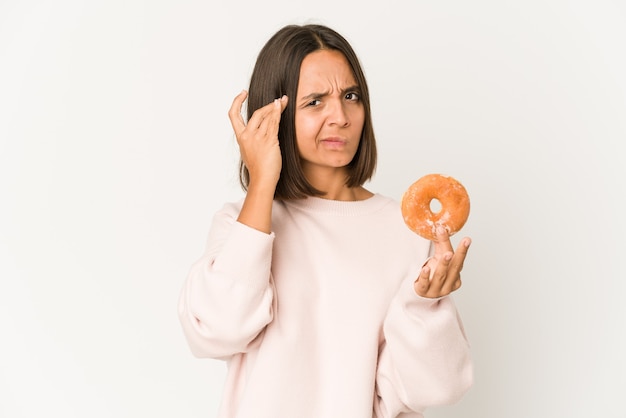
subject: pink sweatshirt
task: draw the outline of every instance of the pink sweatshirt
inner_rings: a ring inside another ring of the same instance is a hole
[[[227,360],[228,370],[219,418],[364,418],[421,417],[426,407],[457,402],[471,386],[473,377],[468,343],[452,298],[426,299],[415,294],[413,284],[429,252],[430,243],[410,231],[404,224],[398,203],[380,194],[363,201],[345,202],[314,198],[274,203],[271,235],[265,234],[235,221],[243,202],[227,205],[215,215],[205,253],[192,267],[181,294],[179,306],[180,319],[193,355]]]

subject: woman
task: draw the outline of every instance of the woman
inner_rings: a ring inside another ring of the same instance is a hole
[[[366,80],[357,58],[348,42],[335,31],[321,25],[289,26],[280,29],[261,50],[252,75],[248,94],[245,90],[234,99],[229,115],[241,152],[241,179],[246,195],[240,202],[227,204],[215,215],[204,256],[192,267],[180,297],[179,314],[186,337],[195,356],[224,359],[229,366],[219,418],[342,417],[421,417],[425,407],[457,402],[472,384],[472,368],[467,340],[450,294],[461,286],[460,273],[471,240],[464,238],[454,252],[446,231],[439,231],[437,242],[431,243],[410,232],[403,222],[398,202],[363,188],[376,166],[376,152]],[[241,107],[248,98],[247,124],[241,116]]]

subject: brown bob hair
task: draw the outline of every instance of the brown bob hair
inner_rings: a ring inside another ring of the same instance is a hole
[[[339,51],[346,57],[360,91],[360,97],[364,110],[364,124],[357,152],[348,166],[348,176],[345,184],[350,187],[360,186],[372,178],[376,167],[377,157],[375,138],[372,123],[369,94],[366,79],[356,54],[346,39],[335,31],[323,25],[310,24],[301,26],[289,25],[282,28],[271,37],[259,53],[252,75],[248,92],[247,119],[249,120],[255,111],[276,99],[286,95],[290,98],[280,120],[278,137],[282,158],[282,168],[274,196],[278,200],[298,199],[310,196],[324,195],[324,192],[316,189],[307,181],[303,172],[295,138],[295,104],[301,64],[307,55],[318,50],[326,49]],[[240,184],[246,191],[249,184],[249,173],[244,163],[240,160]]]

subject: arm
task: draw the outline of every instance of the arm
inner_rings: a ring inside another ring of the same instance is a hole
[[[385,339],[380,348],[376,387],[378,398],[376,416],[381,418],[396,417],[399,413],[413,411],[422,412],[428,407],[456,403],[472,385],[473,373],[468,344],[462,324],[451,296],[447,296],[440,299],[428,299],[415,295],[412,288],[412,279],[403,284],[391,306],[384,325],[384,335]]]
[[[282,112],[288,103],[286,96],[256,110],[246,126],[241,115],[241,108],[248,94],[244,90],[234,100],[229,112],[229,117],[236,135],[242,159],[249,173],[250,183],[241,209],[237,212],[222,211],[215,218],[205,255],[193,265],[180,297],[179,314],[184,331],[193,353],[198,356],[225,357],[247,350],[267,324],[272,320],[273,288],[271,277],[271,253],[274,236],[271,232],[271,217],[274,192],[281,170],[282,162],[278,141],[278,129]]]
[[[242,159],[249,173],[250,182],[241,212],[238,221],[265,233],[271,233],[271,211],[274,194],[282,166],[282,159],[278,139],[278,132],[282,111],[286,108],[288,99],[284,96],[255,111],[246,126],[241,115],[241,108],[247,96],[245,90],[235,98],[229,112],[230,120],[236,135]]]
[[[206,252],[191,268],[179,298],[179,316],[183,330],[192,351],[198,357],[224,358],[234,354],[247,351],[256,338],[273,318],[273,300],[274,294],[271,276],[271,261],[273,234],[265,234],[235,221],[234,214],[223,211],[216,215],[209,237],[209,241]]]
[[[380,347],[377,377],[377,417],[394,417],[400,413],[413,411],[420,412],[430,406],[450,404],[458,401],[473,383],[473,372],[468,343],[461,320],[450,294],[461,286],[460,273],[470,242],[469,238],[463,239],[456,252],[452,252],[452,247],[445,231],[439,231],[438,241],[434,243],[435,252],[422,269],[417,280],[405,280],[392,302],[384,324],[384,340]]]

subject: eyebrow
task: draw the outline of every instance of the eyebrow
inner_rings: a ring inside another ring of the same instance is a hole
[[[299,99],[302,101],[307,101],[315,99],[318,99],[329,95],[331,91],[327,91],[323,92],[314,92],[305,96]],[[349,92],[355,92],[360,93],[360,88],[358,85],[354,85],[348,87],[341,90],[341,95],[343,95]]]

